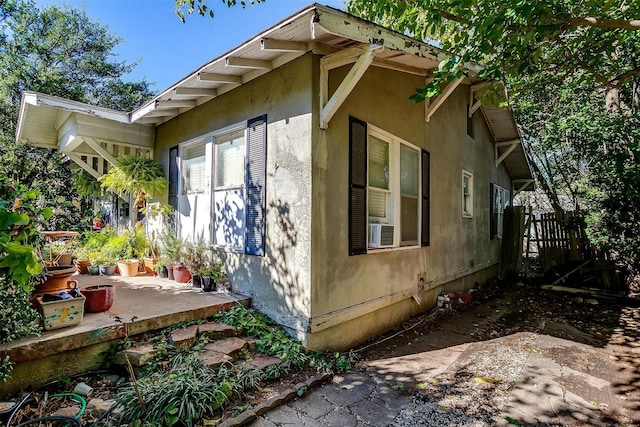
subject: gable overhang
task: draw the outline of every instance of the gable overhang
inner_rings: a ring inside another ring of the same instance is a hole
[[[535,188],[535,184],[527,153],[525,148],[511,109],[488,105],[482,105],[480,109],[490,130],[494,140],[494,159],[496,167],[503,163],[508,171],[512,179],[514,192],[517,193],[521,191],[533,191]]]
[[[375,66],[429,78],[443,60],[450,58],[449,54],[436,47],[333,8],[317,4],[311,4],[236,47],[200,67],[134,111],[125,113],[31,92],[23,94],[16,137],[38,146],[57,148],[72,154],[81,155],[83,150],[100,155],[109,162],[121,154],[137,147],[152,150],[155,127],[261,76],[310,52],[322,56],[320,78],[320,127],[326,130],[333,115],[348,96],[368,67]],[[474,111],[480,107],[495,139],[497,156],[506,166],[513,179],[518,181],[523,189],[531,189],[533,184],[522,186],[523,180],[531,180],[531,173],[525,151],[519,143],[517,147],[500,145],[508,141],[520,140],[510,109],[496,109],[475,103]],[[482,83],[475,77],[482,67],[469,62],[465,67],[467,77],[455,80],[443,89],[443,93],[425,104],[425,121],[429,119],[459,84],[463,83],[473,88]],[[351,64],[351,71],[333,94],[328,92],[328,76],[331,69]],[[71,125],[75,119],[77,130]],[[98,145],[104,149],[95,150]]]

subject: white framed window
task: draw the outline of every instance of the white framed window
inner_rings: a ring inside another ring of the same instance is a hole
[[[473,217],[473,174],[467,171],[463,170],[462,175],[462,217],[469,218]]]
[[[503,237],[504,225],[504,212],[506,207],[510,205],[510,192],[507,190],[497,185],[493,184],[492,186],[493,190],[491,207],[492,205],[491,230],[492,237],[501,238]]]
[[[204,140],[200,140],[184,147],[182,154],[182,166],[181,170],[182,174],[182,194],[195,193],[200,193],[205,191],[206,181],[205,153],[206,145]]]
[[[244,251],[245,245],[246,219],[245,164],[246,144],[245,127],[213,134],[214,150],[214,196],[214,244],[216,248],[239,252]]]
[[[420,172],[420,150],[412,144],[369,124],[367,138],[367,206],[369,235],[368,240],[368,249],[376,249],[419,245],[421,210],[420,195]]]

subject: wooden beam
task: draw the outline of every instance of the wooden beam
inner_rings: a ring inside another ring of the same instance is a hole
[[[213,97],[217,96],[217,92],[215,89],[205,88],[187,88],[177,87],[179,88],[174,88],[173,93],[174,96],[197,97]]]
[[[360,56],[369,49],[370,44],[365,44],[345,49],[333,54],[325,56],[321,59],[321,66],[329,71],[349,64],[355,63]]]
[[[195,100],[176,100],[170,99],[172,100],[156,100],[156,108],[162,109],[171,108],[192,108],[198,105]]]
[[[94,139],[89,137],[84,137],[85,143],[89,146],[98,154],[104,158],[109,163],[114,166],[118,164],[117,160]]]
[[[59,141],[59,151],[65,154],[68,154],[72,152],[82,144],[83,140],[83,138],[79,136],[75,136],[68,141]]]
[[[525,179],[523,180],[514,180],[511,182],[515,185],[521,184],[522,185],[518,188],[514,188],[514,193],[513,197],[514,197],[518,194],[526,189],[530,184],[534,184],[534,180],[532,179]]]
[[[82,160],[81,156],[78,155],[74,153],[66,153],[67,156],[84,170],[88,172],[90,174],[96,179],[100,177],[101,175],[87,163],[86,162]]]
[[[309,50],[306,42],[287,40],[272,39],[268,38],[264,38],[260,40],[261,50],[266,51],[294,52],[305,52]]]
[[[318,8],[312,19],[311,25],[312,37],[317,37],[323,33],[314,27],[318,27],[325,32],[344,37],[363,43],[378,44],[382,45],[386,48],[403,52],[439,62],[449,58],[450,55],[433,46],[419,42],[409,37],[381,27],[376,24],[363,21],[353,22],[348,22],[348,15],[324,10]],[[472,65],[472,68],[477,72],[481,70],[480,66]],[[346,20],[350,25],[345,25]]]
[[[472,117],[473,115],[481,106],[482,105],[480,100],[479,100],[474,103],[474,104],[469,106],[469,110],[468,117]]]
[[[456,79],[448,83],[441,93],[432,101],[431,100],[429,106],[426,110],[425,115],[425,120],[429,123],[430,119],[437,110],[446,100],[453,92],[462,82],[464,80],[464,76]]]
[[[339,86],[331,98],[327,101],[325,105],[321,105],[320,125],[321,129],[327,129],[329,121],[346,99],[365,72],[373,61],[374,57],[374,52],[382,47],[379,45],[370,45],[367,51],[361,54],[358,59]],[[328,81],[328,70],[325,76]],[[329,85],[327,83],[325,87]]]
[[[169,117],[174,116],[179,114],[179,110],[176,108],[157,108],[155,109],[150,111],[143,117]]]
[[[242,76],[233,75],[227,74],[209,73],[205,72],[200,72],[197,76],[197,80],[203,82],[219,83],[223,83],[242,84]]]
[[[272,62],[268,60],[264,60],[249,58],[229,56],[230,57],[225,58],[225,67],[234,67],[256,69],[260,69],[271,70],[273,67]]]
[[[375,58],[372,65],[377,67],[401,72],[420,76],[425,77],[429,74],[428,70],[421,68],[407,65],[380,58]]]
[[[518,139],[513,141],[496,143],[495,146],[496,159],[495,160],[495,166],[498,167],[500,163],[514,151],[516,147],[521,143]],[[505,152],[498,156],[498,147],[502,147],[503,145],[508,147]]]

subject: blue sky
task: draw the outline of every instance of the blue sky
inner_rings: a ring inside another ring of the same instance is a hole
[[[89,17],[98,22],[109,27],[110,32],[123,39],[122,43],[115,49],[119,59],[129,62],[140,61],[135,70],[125,79],[136,80],[144,78],[155,84],[153,90],[158,92],[167,88],[205,63],[268,28],[279,21],[311,3],[311,0],[272,0],[242,9],[239,5],[229,9],[219,0],[208,0],[208,5],[214,9],[215,19],[205,18],[198,15],[187,16],[184,25],[174,13],[174,0],[37,0],[38,7],[53,4],[65,4],[85,9]],[[345,0],[324,0],[319,3],[343,9]]]

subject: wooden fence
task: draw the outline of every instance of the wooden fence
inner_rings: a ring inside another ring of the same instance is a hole
[[[529,272],[529,258],[537,255],[542,272],[558,271],[561,277],[565,275],[569,276],[577,272],[582,280],[588,275],[590,284],[598,283],[597,287],[601,287],[613,290],[620,290],[625,286],[621,277],[620,269],[615,265],[609,252],[597,249],[590,242],[585,232],[583,211],[558,212],[539,214],[533,214],[531,208],[519,212],[522,217],[520,222],[524,223],[524,249],[525,277]]]

